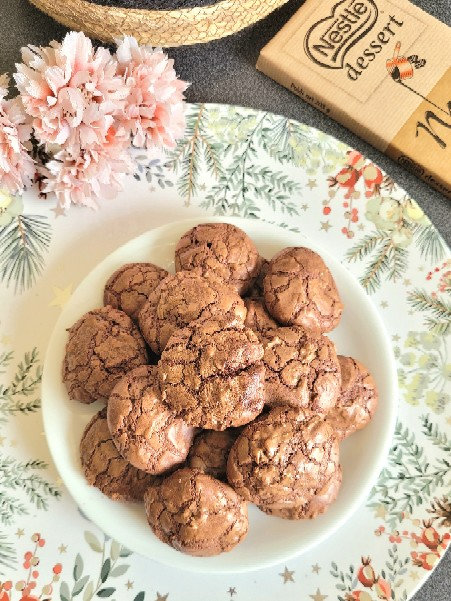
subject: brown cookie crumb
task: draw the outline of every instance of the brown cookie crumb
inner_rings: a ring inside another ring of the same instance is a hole
[[[63,365],[63,380],[67,388],[70,398],[85,403],[91,403],[98,400],[106,402],[114,386],[122,376],[135,367],[146,364],[148,359],[145,343],[139,331],[128,315],[110,306],[106,306],[89,312],[79,319],[68,331],[69,335]]]
[[[139,310],[147,299],[149,295],[159,284],[163,279],[169,275],[167,271],[151,263],[129,263],[122,266],[111,275],[106,284],[104,290],[104,305],[108,305],[121,310],[128,314],[133,320],[137,320]]]
[[[111,438],[107,423],[106,407],[94,415],[86,427],[80,443],[80,457],[85,476],[89,484],[96,487],[107,496],[114,500],[134,501],[142,501],[146,489],[155,482],[155,477],[137,469],[128,463],[118,452]]]
[[[199,270],[192,271],[180,271],[174,275],[168,276],[149,297],[139,313],[139,322],[142,334],[153,351],[159,354],[163,351],[171,335],[176,329],[186,326],[193,321],[202,318],[212,317],[219,315],[232,318],[242,322],[247,314],[244,303],[237,293],[232,290],[220,280],[214,277],[202,277]]]
[[[248,530],[247,504],[227,485],[197,470],[189,468],[182,468],[168,477],[159,485],[149,487],[145,494],[144,501],[148,522],[154,532],[159,539],[180,551],[195,556],[211,556],[229,551],[242,541]]]
[[[239,323],[226,323],[216,320],[199,320],[175,332],[169,341],[161,357],[159,364],[159,373],[163,400],[183,419],[192,426],[224,431],[227,427],[243,425],[255,418],[262,411],[264,400],[263,390],[265,370],[261,362],[263,354],[263,347],[253,332]]]
[[[268,406],[285,405],[302,408],[307,408],[320,413],[327,413],[335,404],[340,391],[341,375],[335,347],[332,341],[325,336],[315,334],[300,327],[293,326],[277,328],[266,333],[267,337],[263,361],[266,369],[265,395],[265,402]]]
[[[266,307],[272,316],[280,323],[286,325],[299,325],[313,331],[322,332],[327,332],[335,328],[339,323],[343,308],[334,280],[329,270],[320,256],[312,250],[302,247],[289,247],[277,254],[270,262],[267,273],[264,279],[264,295]]]
[[[371,420],[377,408],[378,400],[378,393],[375,381],[365,366],[353,358],[339,355],[338,359],[341,370],[341,391],[335,405],[328,414],[328,419],[341,440],[358,430],[364,428]]]
[[[186,463],[188,467],[198,469],[204,473],[220,480],[226,480],[226,472],[227,460],[230,449],[240,432],[239,428],[230,428],[223,431],[201,431],[195,438],[190,450]]]
[[[326,512],[330,506],[337,498],[342,481],[342,471],[341,466],[338,466],[336,471],[315,495],[304,502],[300,502],[295,498],[293,507],[280,507],[262,506],[258,508],[270,515],[292,520],[313,519]]]
[[[244,294],[254,283],[260,268],[260,259],[259,254],[254,244],[247,234],[239,228],[233,225],[225,223],[205,223],[197,226],[185,233],[178,243],[175,252],[175,261],[176,271],[201,268],[203,275],[212,272],[240,294]]]
[[[121,455],[135,467],[152,474],[160,474],[183,463],[187,456],[194,436],[194,430],[172,412],[161,399],[156,366],[142,366],[131,371],[116,384],[109,398],[107,415],[109,427],[113,441]]]
[[[307,503],[317,494],[337,469],[339,460],[338,442],[329,423],[323,417],[308,411],[301,411],[286,407],[277,407],[251,424],[245,427],[230,450],[227,467],[227,478],[233,489],[245,499],[253,502],[260,506],[270,506],[274,508],[289,508],[300,502]]]

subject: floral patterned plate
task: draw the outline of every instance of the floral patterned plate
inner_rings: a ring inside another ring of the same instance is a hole
[[[371,162],[328,135],[281,116],[237,107],[214,105],[190,105],[185,137],[170,155],[139,155],[139,168],[118,201],[105,201],[97,213],[80,208],[62,217],[52,198],[40,199],[35,188],[21,198],[0,197],[0,441],[0,544],[1,598],[17,600],[32,597],[65,601],[109,598],[124,601],[206,601],[210,599],[259,600],[376,601],[380,599],[407,600],[432,571],[450,542],[451,512],[451,424],[449,336],[451,319],[450,298],[451,254],[421,208]],[[307,236],[343,263],[360,281],[380,313],[390,337],[397,362],[400,393],[398,421],[387,462],[365,504],[327,542],[296,559],[254,573],[199,576],[154,562],[130,551],[109,538],[77,511],[77,506],[57,476],[46,445],[40,412],[41,360],[59,313],[74,289],[90,270],[121,244],[154,227],[185,218],[207,219],[213,215],[255,218]]]

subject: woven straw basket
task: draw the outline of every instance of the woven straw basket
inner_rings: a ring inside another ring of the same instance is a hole
[[[140,43],[163,47],[187,45],[206,42],[230,35],[256,22],[289,0],[223,0],[212,5],[173,10],[155,10],[124,8],[100,5],[84,0],[29,0],[35,6],[69,28],[84,31],[87,35],[106,42],[110,42],[123,35],[134,35]]]

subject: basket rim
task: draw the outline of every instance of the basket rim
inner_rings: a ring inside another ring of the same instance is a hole
[[[257,22],[289,1],[287,0],[233,0],[221,0],[211,5],[176,9],[165,9],[125,8],[95,4],[86,0],[28,0],[34,6],[67,27],[83,31],[90,36],[105,42],[111,42],[124,35],[133,35],[139,42],[164,47],[171,47],[203,43],[231,35]],[[161,24],[164,19],[166,28],[162,29]],[[180,40],[182,34],[186,35],[186,39]]]

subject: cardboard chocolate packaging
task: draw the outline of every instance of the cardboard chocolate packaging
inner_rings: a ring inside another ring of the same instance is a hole
[[[361,136],[444,194],[451,198],[451,29],[406,0],[307,0],[277,35],[263,48],[258,59],[257,68],[308,102]]]

